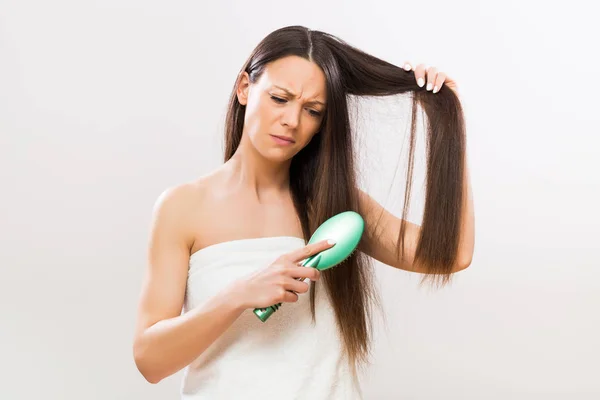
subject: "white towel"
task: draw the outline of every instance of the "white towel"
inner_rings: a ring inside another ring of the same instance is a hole
[[[301,400],[343,400],[362,399],[359,382],[353,378],[343,353],[343,344],[336,327],[335,316],[323,283],[317,282],[316,299],[316,325],[312,323],[309,292],[299,294],[299,300],[294,303],[286,303],[265,322],[260,321],[251,309],[247,309],[223,335],[185,369],[181,389],[181,399],[186,400],[210,399],[215,400],[241,399],[250,400],[290,399]],[[190,258],[184,313],[216,294],[233,281],[269,265],[279,256],[306,245],[303,238],[290,236],[266,237],[234,240],[208,246],[192,254]]]

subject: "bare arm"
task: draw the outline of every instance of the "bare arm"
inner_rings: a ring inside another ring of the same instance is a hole
[[[366,254],[383,263],[403,270],[426,274],[428,269],[424,266],[413,263],[421,227],[406,220],[405,260],[398,260],[395,249],[399,246],[397,238],[402,220],[384,208],[365,192],[359,189],[358,193],[360,200],[360,212],[365,218],[365,239],[358,248]],[[465,162],[465,169],[463,177],[463,210],[460,232],[458,262],[451,272],[457,272],[465,269],[470,266],[474,251],[474,212],[473,199],[468,166]]]
[[[148,267],[139,302],[137,321],[133,347],[134,358],[138,369],[148,382],[157,383],[188,365],[208,348],[241,314],[246,307],[234,296],[229,295],[231,289],[227,288],[200,306],[181,315],[186,286],[191,240],[188,214],[192,188],[181,186],[164,192],[157,201],[154,209],[148,253]]]

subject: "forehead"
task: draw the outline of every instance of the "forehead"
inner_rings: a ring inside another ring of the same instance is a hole
[[[274,61],[266,66],[264,74],[261,78],[266,86],[278,85],[287,88],[297,95],[301,95],[306,98],[318,97],[324,100],[326,95],[326,79],[324,73],[318,65],[301,57],[293,56],[289,56]]]

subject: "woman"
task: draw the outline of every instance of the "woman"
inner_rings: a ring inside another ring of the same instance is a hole
[[[372,328],[371,307],[378,303],[368,256],[390,266],[420,273],[446,284],[453,273],[468,267],[473,251],[473,212],[466,168],[463,114],[453,82],[433,68],[400,68],[365,53],[326,33],[292,25],[272,32],[256,47],[238,75],[230,101],[226,124],[225,163],[212,173],[165,191],[156,202],[149,248],[149,265],[141,297],[133,354],[139,370],[153,384],[184,368],[181,392],[184,399],[346,399],[362,398],[356,370],[368,362]],[[427,188],[423,221],[420,227],[405,220],[411,181],[415,128],[412,124],[409,174],[403,218],[394,217],[357,186],[352,137],[348,118],[347,95],[383,96],[413,92],[413,122],[418,104],[425,110],[428,122]],[[333,245],[324,242],[305,246],[313,231],[328,218],[347,209],[361,213],[367,225],[357,251],[340,265],[322,272],[298,266],[302,260]],[[263,324],[251,310],[282,302],[284,306]]]

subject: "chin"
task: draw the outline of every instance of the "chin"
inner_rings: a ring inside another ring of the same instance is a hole
[[[264,157],[269,160],[275,162],[284,162],[290,160],[296,153],[290,150],[282,149],[269,149],[266,154],[264,152],[263,155]]]
[[[290,160],[296,153],[295,149],[291,146],[288,148],[283,148],[274,146],[272,147],[263,147],[262,149],[258,149],[259,153],[266,159],[273,162],[284,162]]]

